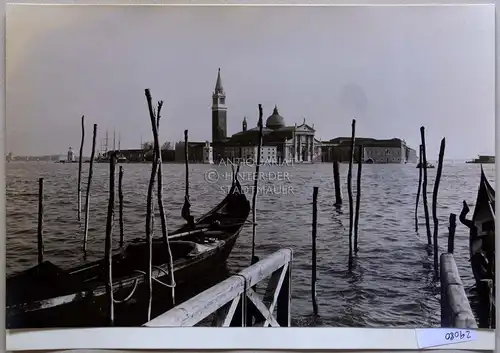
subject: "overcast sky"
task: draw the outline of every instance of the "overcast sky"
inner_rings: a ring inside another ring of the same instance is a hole
[[[106,130],[121,137],[121,148],[138,148],[141,140],[152,140],[144,89],[150,87],[154,100],[164,100],[161,140],[182,140],[184,129],[188,128],[191,141],[205,141],[211,138],[211,97],[219,66],[227,98],[229,135],[240,131],[243,117],[248,116],[249,128],[255,126],[258,116],[258,104],[263,103],[265,117],[271,114],[276,103],[288,126],[304,119],[317,130],[316,137],[324,140],[350,135],[351,119],[357,118],[357,136],[381,138],[400,137],[416,148],[420,142],[419,126],[423,125],[427,128],[428,160],[437,159],[440,138],[447,137],[446,159],[471,158],[478,154],[494,154],[494,6],[372,7],[202,7],[160,6],[79,6],[9,5],[7,12],[7,150],[17,155],[35,155],[65,153],[68,147],[80,148],[80,115],[86,115],[86,155],[90,154],[92,124],[98,123],[99,138],[103,138]]]

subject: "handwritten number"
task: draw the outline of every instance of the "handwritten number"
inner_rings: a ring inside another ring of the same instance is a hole
[[[446,341],[452,341],[456,339],[460,339],[461,340],[465,338],[469,339],[471,338],[471,334],[469,330],[464,331],[460,330],[459,331],[451,332],[447,332],[444,337]]]

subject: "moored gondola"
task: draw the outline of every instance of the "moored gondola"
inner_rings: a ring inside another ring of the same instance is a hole
[[[106,326],[108,314],[106,310],[106,263],[102,260],[67,270],[62,269],[47,261],[19,274],[7,278],[6,313],[6,328],[69,327]],[[250,205],[240,186],[236,179],[230,191],[218,205],[191,225],[187,225],[169,235],[177,291],[189,293],[192,285],[225,263],[249,215]],[[120,253],[113,256],[112,261],[114,297],[123,300],[115,306],[115,324],[120,325],[121,318],[129,316],[133,306],[142,308],[146,291],[146,269],[148,265],[148,247],[144,239],[137,239],[127,245]],[[171,291],[163,285],[169,282],[167,244],[160,238],[153,240],[152,256],[154,295],[161,295],[161,302],[172,302],[168,296]],[[132,325],[139,325],[145,322],[132,322]]]
[[[487,179],[481,165],[481,174],[474,212],[471,220],[466,219],[466,216],[469,212],[469,208],[465,200],[463,203],[463,208],[460,217],[460,221],[469,228],[470,232],[469,239],[469,247],[471,268],[474,276],[478,293],[484,305],[489,308],[489,316],[493,316],[495,311],[491,309],[495,304],[495,244],[495,191]],[[490,317],[490,322],[495,320]]]

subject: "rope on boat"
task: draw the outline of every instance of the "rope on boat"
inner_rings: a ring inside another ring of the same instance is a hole
[[[124,303],[131,299],[135,292],[138,287],[139,280],[137,278],[134,283],[134,286],[131,292],[125,299],[121,300],[117,300],[113,298],[113,302],[116,303],[121,304],[119,303]]]
[[[166,287],[171,288],[175,288],[176,286],[175,278],[173,281],[173,284],[167,284],[161,281],[156,278],[152,278],[152,280]],[[162,272],[166,275],[169,276],[169,273],[163,269],[160,268],[156,266],[151,266],[154,268]],[[136,272],[145,275],[143,276],[147,276],[147,273],[143,271],[139,270],[133,270]]]

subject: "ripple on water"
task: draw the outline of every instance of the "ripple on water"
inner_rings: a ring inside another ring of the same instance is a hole
[[[432,279],[433,261],[426,251],[427,240],[423,210],[419,209],[419,233],[414,233],[414,211],[419,171],[412,165],[364,165],[363,172],[359,229],[359,250],[352,273],[347,273],[349,219],[346,180],[347,165],[341,163],[340,168],[344,205],[339,211],[333,207],[334,197],[331,164],[288,166],[290,181],[285,184],[293,187],[292,193],[276,195],[258,194],[256,252],[261,257],[283,247],[290,247],[294,250],[293,269],[293,311],[292,324],[298,326],[319,326],[422,327],[439,325],[439,290]],[[7,164],[7,250],[6,265],[8,273],[15,273],[36,264],[36,244],[38,177],[45,177],[45,244],[46,258],[65,268],[85,262],[81,252],[83,230],[76,218],[76,199],[77,165],[69,164],[16,162]],[[473,204],[479,180],[479,166],[470,164],[445,164],[439,191],[440,250],[445,251],[449,212],[459,213],[463,199]],[[125,239],[143,237],[145,230],[146,197],[150,166],[142,164],[125,164],[124,169],[124,209]],[[104,164],[96,164],[91,191],[88,248],[88,260],[95,260],[103,257],[109,168]],[[213,165],[191,165],[190,171],[192,214],[201,215],[222,199],[221,186],[228,186],[231,178],[222,178],[217,184],[206,184],[204,175]],[[169,230],[179,226],[184,222],[179,216],[184,196],[184,165],[164,164],[164,190]],[[318,274],[317,293],[320,317],[313,317],[310,291],[311,257],[312,186],[319,186],[317,247],[318,259]],[[462,278],[469,294],[473,295],[473,280],[468,261],[468,235],[465,228],[457,225],[455,255]],[[252,226],[245,226],[228,263],[231,272],[235,273],[250,264]],[[83,165],[82,207],[85,202],[88,164]],[[436,169],[428,171],[429,208]],[[484,165],[485,171],[493,185],[495,172],[493,165]],[[278,169],[267,166],[261,169],[264,173]],[[160,233],[160,222],[155,222],[155,232]],[[113,243],[117,245],[119,233],[115,231]],[[356,184],[356,166],[353,173],[353,189]],[[252,172],[250,168],[242,168],[241,172]],[[247,176],[242,185],[251,184]]]

